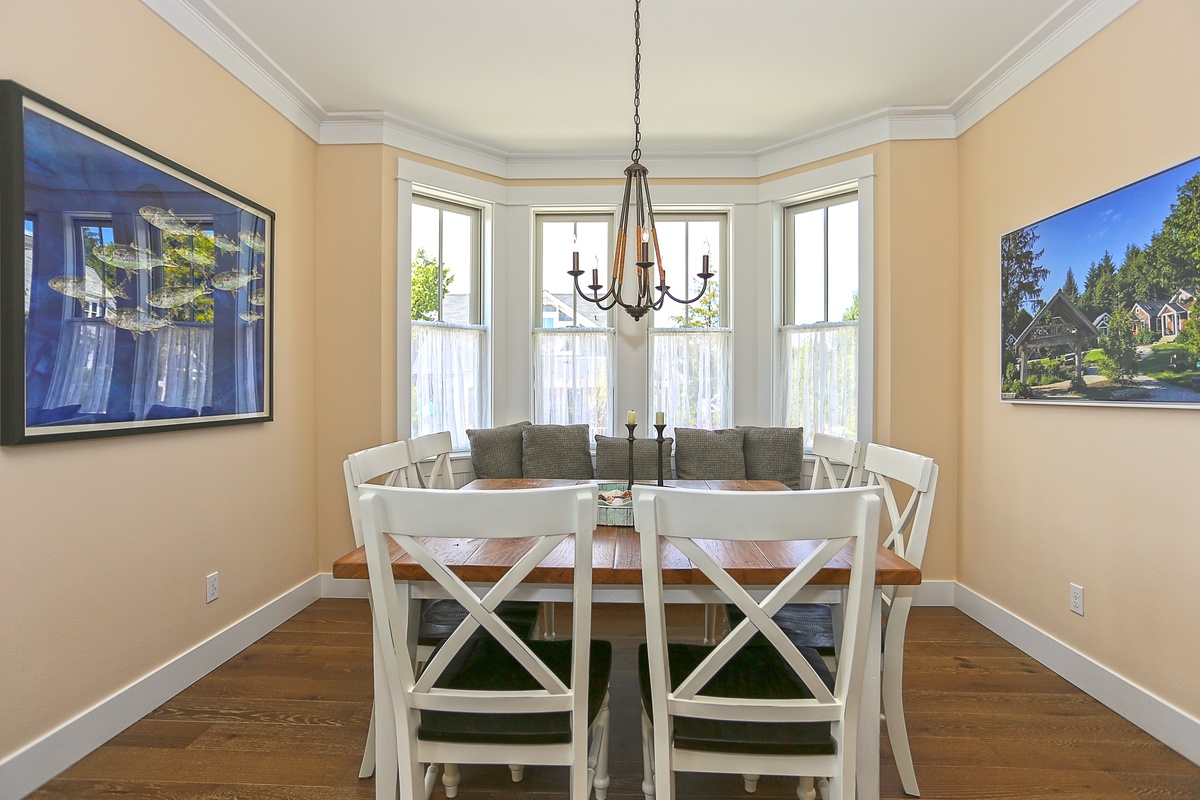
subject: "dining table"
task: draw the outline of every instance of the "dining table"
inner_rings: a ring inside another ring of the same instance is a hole
[[[921,584],[921,570],[880,545],[878,552],[862,697],[859,709],[856,797],[860,800],[878,800],[880,792],[880,693],[882,590],[885,586]],[[598,525],[593,536],[593,603],[643,603],[639,533],[629,525]],[[751,594],[760,599],[802,562],[817,544],[802,542],[714,542],[711,549],[698,541]],[[526,551],[506,540],[465,537],[439,549],[442,560],[463,582],[484,586],[501,578]],[[660,543],[665,598],[668,603],[702,603],[716,609],[725,599],[701,571],[668,542]],[[573,540],[569,537],[537,566],[509,599],[550,603],[570,600],[574,558]],[[376,800],[395,800],[398,765],[393,717],[376,650],[375,689],[376,707]],[[853,560],[853,544],[848,545],[814,576],[795,602],[841,603]],[[396,543],[389,541],[393,577],[399,593],[409,600],[446,597],[444,591]],[[667,480],[664,485],[685,488],[730,491],[789,491],[784,483],[766,480]],[[554,479],[475,479],[457,491],[508,490],[608,482]],[[365,549],[360,547],[335,560],[331,571],[334,578],[368,579]]]

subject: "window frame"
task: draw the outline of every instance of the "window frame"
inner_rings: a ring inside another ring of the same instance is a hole
[[[823,222],[824,252],[823,276],[824,298],[824,322],[831,322],[829,304],[829,209],[836,206],[859,201],[859,195],[856,189],[844,190],[817,198],[785,204],[783,208],[784,231],[783,254],[783,302],[782,319],[784,325],[796,325],[795,316],[796,275],[795,262],[795,217],[801,214],[823,209],[825,213]],[[861,277],[860,273],[857,291],[861,294]],[[861,209],[858,221],[861,227]]]
[[[443,303],[444,297],[441,279],[443,269],[444,237],[444,214],[448,212],[462,214],[471,218],[470,252],[471,263],[470,267],[471,289],[468,305],[468,325],[486,325],[483,305],[483,235],[484,209],[457,199],[448,198],[445,194],[429,188],[413,186],[411,205],[414,209],[418,206],[438,209],[438,256],[437,260],[438,280],[437,318],[428,322],[445,323]],[[408,259],[410,275],[412,258],[411,252]]]

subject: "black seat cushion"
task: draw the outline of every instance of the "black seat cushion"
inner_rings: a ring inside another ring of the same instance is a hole
[[[489,744],[555,744],[569,742],[571,735],[569,712],[499,714],[422,711],[417,738],[430,741]],[[437,687],[480,691],[533,690],[541,687],[524,668],[493,638],[486,636],[476,638],[463,647],[436,682]],[[608,688],[612,662],[612,646],[610,642],[593,640],[590,647],[589,678],[587,689],[589,725],[594,721]],[[569,683],[572,641],[568,640],[528,641],[529,648],[565,683]]]
[[[418,645],[433,646],[449,637],[458,626],[468,615],[466,609],[454,599],[422,600]],[[502,601],[496,609],[497,614],[520,638],[531,638],[538,618],[540,604],[535,602],[511,601]]]
[[[713,752],[764,754],[769,755],[815,755],[836,753],[836,744],[831,735],[831,723],[768,723],[712,720],[676,716],[674,720],[674,744],[677,748]],[[773,647],[744,647],[701,690],[700,695],[757,699],[790,699],[812,697],[808,689]],[[672,643],[668,645],[671,687],[676,688],[712,650],[713,646]],[[644,709],[652,716],[651,693],[647,645],[639,645],[639,679]],[[832,692],[833,678],[820,655],[810,648],[801,648],[800,652]]]
[[[786,605],[772,617],[790,640],[799,648],[811,648],[823,656],[836,656],[831,605],[816,603]],[[736,605],[729,604],[725,607],[731,629],[744,619],[744,615]],[[749,644],[754,645],[769,645],[765,638],[756,633]]]

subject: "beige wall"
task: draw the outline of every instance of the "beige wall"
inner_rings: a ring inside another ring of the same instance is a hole
[[[1194,589],[1200,569],[1200,528],[1196,523],[1197,475],[1200,471],[1200,414],[1196,410],[1025,406],[999,402],[999,236],[1200,154],[1200,62],[1191,57],[1200,25],[1200,5],[1190,0],[1147,0],[1134,8],[959,139],[962,376],[961,505],[957,581],[1188,713],[1200,716],[1196,663],[1200,663],[1200,594]],[[1081,618],[1067,611],[1069,582],[1085,586],[1087,615]]]
[[[317,567],[313,351],[319,305],[314,303],[314,221],[316,145],[136,0],[39,0],[36,4],[0,0],[0,73],[273,210],[277,214],[275,304],[275,422],[0,450],[0,760],[312,576]],[[204,604],[204,575],[220,570],[221,599]]]

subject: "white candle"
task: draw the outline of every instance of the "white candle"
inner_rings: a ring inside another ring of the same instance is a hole
[[[636,424],[636,414],[634,410],[630,410],[627,415],[627,424],[632,425]]]
[[[655,425],[665,425],[665,415],[663,411],[658,411],[655,418],[656,420]]]

